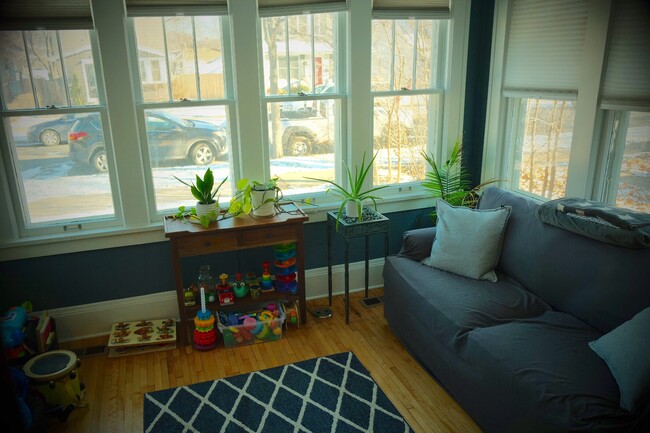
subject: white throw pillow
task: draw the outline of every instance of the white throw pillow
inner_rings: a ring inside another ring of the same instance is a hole
[[[430,257],[423,260],[423,264],[470,278],[486,280],[497,282],[497,277],[494,271],[499,259],[505,228],[512,208],[508,206],[495,209],[484,209],[478,210],[452,206],[443,200],[439,199],[436,204],[438,218],[436,236],[432,248]]]

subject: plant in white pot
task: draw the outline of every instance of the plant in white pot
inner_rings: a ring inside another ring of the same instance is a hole
[[[327,183],[333,186],[326,190],[326,193],[331,193],[342,200],[341,204],[337,213],[337,228],[341,217],[344,216],[351,218],[355,218],[360,222],[362,218],[363,201],[368,200],[372,201],[376,211],[377,207],[376,201],[383,198],[372,194],[377,191],[387,187],[387,185],[372,188],[367,190],[363,190],[363,185],[368,174],[377,155],[375,154],[366,166],[365,160],[366,154],[364,153],[361,165],[360,167],[354,166],[354,174],[345,162],[343,162],[349,187],[349,190],[331,180],[325,179],[305,177],[309,179]],[[345,208],[345,214],[342,212]]]
[[[202,178],[196,175],[196,183],[188,183],[175,176],[174,177],[179,181],[190,188],[191,194],[197,199],[197,203],[193,211],[182,207],[183,209],[179,208],[179,213],[185,216],[195,216],[205,226],[209,225],[210,221],[216,219],[219,213],[218,197],[217,195],[220,189],[226,181],[228,177],[224,178],[215,188],[214,176],[212,171],[209,167]]]
[[[265,182],[251,181],[247,178],[243,178],[237,182],[237,191],[231,200],[230,207],[228,213],[235,214],[243,213],[248,214],[252,213],[255,216],[272,216],[276,214],[275,204],[283,197],[281,189],[277,185],[277,177]]]

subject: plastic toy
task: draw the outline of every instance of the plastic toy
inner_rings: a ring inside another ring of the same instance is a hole
[[[0,327],[2,330],[2,339],[3,345],[7,348],[13,348],[22,344],[24,338],[23,329],[27,320],[27,309],[23,306],[14,306],[5,313],[0,320]]]
[[[219,300],[220,305],[229,305],[234,303],[234,297],[233,293],[232,288],[227,282],[228,274],[222,273],[219,277],[221,284],[217,285],[217,289]]]
[[[236,273],[236,281],[233,283],[232,288],[233,286],[234,295],[236,298],[240,298],[244,297],[248,294],[249,290],[248,286],[247,285],[243,280],[242,282],[242,277],[241,273]]]
[[[288,328],[289,323],[290,324],[300,327],[298,305],[296,302],[292,302],[292,303],[284,305],[284,309],[286,317],[285,323]]]
[[[270,267],[270,263],[268,261],[264,261],[262,265],[263,267],[262,280],[261,278],[260,284],[262,292],[271,292],[275,290],[271,277],[270,270],[269,272]]]
[[[296,278],[296,262],[295,251],[296,247],[295,243],[291,243],[287,244],[282,244],[274,246],[274,251],[275,283],[275,287],[278,292],[296,294],[298,289]]]
[[[217,339],[216,331],[214,327],[215,319],[211,312],[206,309],[206,304],[205,291],[204,287],[200,287],[200,294],[201,310],[198,311],[194,320],[195,328],[193,336],[194,342],[193,344],[196,349],[202,351],[211,349],[215,347]]]

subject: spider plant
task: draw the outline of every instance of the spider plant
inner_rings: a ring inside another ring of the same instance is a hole
[[[358,221],[362,221],[362,202],[365,200],[372,200],[376,211],[377,205],[376,201],[383,198],[372,194],[373,193],[388,186],[387,185],[376,187],[366,190],[362,190],[366,178],[377,155],[376,153],[366,166],[366,155],[364,151],[362,162],[360,167],[354,166],[354,173],[345,162],[343,162],[347,179],[350,189],[347,189],[331,180],[325,179],[306,177],[308,179],[327,183],[333,185],[325,191],[331,193],[342,200],[342,201],[337,213],[337,228],[344,209],[347,203],[352,202],[356,203]]]
[[[471,186],[470,175],[466,168],[462,167],[462,143],[458,138],[453,147],[449,158],[444,164],[440,165],[436,162],[434,157],[424,152],[422,153],[431,170],[426,172],[422,185],[430,194],[432,198],[436,199],[440,198],[452,205],[473,208],[476,206],[479,197],[478,193],[486,186],[497,181],[496,179],[489,180],[473,187]],[[437,219],[437,213],[435,209],[430,215],[435,225]]]

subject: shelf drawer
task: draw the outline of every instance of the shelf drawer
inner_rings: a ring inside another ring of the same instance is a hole
[[[262,244],[267,244],[278,243],[286,241],[296,240],[297,236],[297,229],[302,227],[294,225],[287,225],[278,227],[254,229],[242,231],[241,246],[250,246]]]
[[[233,232],[228,232],[224,233],[217,233],[210,235],[191,237],[187,237],[179,240],[178,252],[181,257],[186,256],[198,255],[217,252],[216,251],[233,249],[237,248],[237,234]]]

